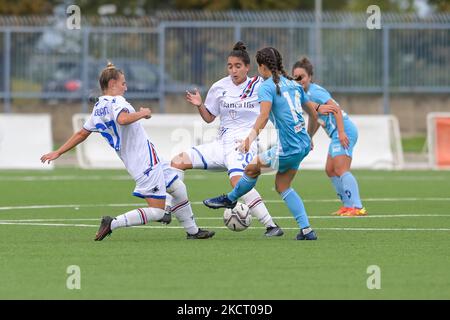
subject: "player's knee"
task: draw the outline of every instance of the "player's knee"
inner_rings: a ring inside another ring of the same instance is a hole
[[[261,171],[259,167],[255,165],[249,165],[244,169],[246,170],[244,172],[246,176],[253,178],[257,178],[261,173]]]
[[[188,154],[184,152],[182,152],[175,156],[171,161],[171,166],[175,168],[180,170],[184,170],[192,168],[192,164],[190,158]]]
[[[326,166],[325,171],[328,177],[332,177],[337,175],[336,174],[333,168],[327,167]]]
[[[167,193],[171,194],[172,196],[176,196],[173,194],[179,195],[184,194],[182,195],[187,195],[187,190],[186,186],[183,181],[182,181],[178,178],[166,189]]]
[[[280,194],[287,190],[290,186],[285,184],[279,183],[277,183],[276,181],[275,186],[276,191]]]
[[[334,171],[335,175],[339,176],[339,177],[346,173],[348,171],[347,168],[343,167],[338,167],[340,166],[336,167],[335,166]]]

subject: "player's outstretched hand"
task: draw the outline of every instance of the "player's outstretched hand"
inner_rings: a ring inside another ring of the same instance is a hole
[[[192,93],[188,91],[186,91],[186,100],[192,104],[193,105],[198,107],[201,106],[202,102],[202,99],[200,94],[197,88],[195,88],[194,93]]]
[[[49,163],[54,160],[58,158],[59,158],[60,154],[58,152],[54,151],[52,152],[51,152],[42,156],[40,159],[42,163],[45,163],[47,161]]]
[[[151,114],[151,110],[148,108],[142,108],[141,106],[140,110],[140,114],[141,113],[143,114],[143,118],[148,119],[150,119],[152,115]]]

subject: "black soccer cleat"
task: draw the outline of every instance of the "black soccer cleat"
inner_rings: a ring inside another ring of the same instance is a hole
[[[198,231],[196,234],[191,234],[187,233],[187,239],[206,239],[211,238],[215,235],[215,231],[209,231],[204,229],[200,229],[200,227]]]
[[[237,203],[237,201],[231,201],[225,194],[214,198],[210,198],[203,201],[204,205],[205,205],[210,208],[214,209],[225,208],[229,208],[231,209],[235,207]]]
[[[166,206],[166,211],[163,217],[159,220],[156,221],[159,222],[164,225],[169,225],[171,223],[172,219],[171,211],[169,206]]]
[[[301,231],[296,235],[296,240],[317,240],[317,236],[314,230],[313,230],[309,227],[299,230]]]
[[[109,216],[104,216],[101,221],[100,226],[96,234],[95,241],[100,241],[104,239],[104,238],[112,233],[111,226],[111,222],[115,219]]]
[[[277,225],[273,227],[271,226],[266,228],[266,232],[263,234],[267,237],[278,237],[283,235],[284,233],[282,229]]]

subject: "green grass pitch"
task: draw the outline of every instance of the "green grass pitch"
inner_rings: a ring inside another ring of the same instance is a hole
[[[100,242],[93,241],[101,215],[115,216],[145,203],[131,194],[135,184],[124,171],[88,170],[64,168],[51,171],[0,171],[0,299],[284,299],[450,299],[450,172],[414,171],[353,171],[359,183],[364,204],[369,213],[368,217],[350,218],[329,216],[339,205],[331,185],[322,171],[300,171],[293,186],[303,198],[313,227],[317,232],[319,241],[295,241],[296,223],[274,189],[274,175],[262,176],[257,186],[272,215],[286,233],[282,238],[264,238],[264,227],[254,220],[250,229],[239,233],[226,230],[221,219],[223,211],[206,209],[201,203],[204,198],[217,195],[230,189],[225,173],[187,172],[185,181],[199,226],[214,229],[217,235],[211,240],[188,241],[175,218],[167,228],[158,224],[115,230],[111,236]],[[380,268],[381,289],[368,289],[368,267],[374,265]],[[66,284],[70,275],[66,269],[72,265],[79,266],[81,288],[70,290]]]

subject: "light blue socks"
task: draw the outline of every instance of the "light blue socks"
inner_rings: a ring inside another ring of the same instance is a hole
[[[340,179],[344,193],[348,199],[350,204],[349,207],[360,208],[362,208],[362,205],[360,197],[359,192],[358,184],[355,178],[351,173],[352,172],[346,171],[340,178]],[[347,206],[345,203],[345,196],[344,199],[344,204],[347,208]]]
[[[244,174],[240,179],[234,188],[227,196],[229,200],[234,201],[235,201],[247,193],[252,189],[253,189],[256,184],[257,180],[257,178],[253,178],[249,177]]]
[[[289,188],[280,194],[282,198],[285,202],[298,224],[301,229],[305,228],[310,226],[309,222],[304,205],[302,200],[293,188]]]

